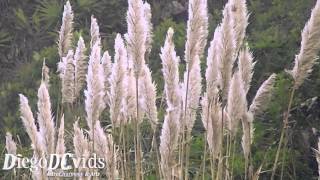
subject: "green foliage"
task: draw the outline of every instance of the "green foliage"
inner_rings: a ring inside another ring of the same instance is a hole
[[[61,15],[62,6],[61,2],[59,2],[55,0],[43,0],[45,1],[40,1],[38,6],[37,9],[39,12],[39,18],[41,21],[41,22],[45,23],[46,27],[50,27],[54,24],[57,23]]]

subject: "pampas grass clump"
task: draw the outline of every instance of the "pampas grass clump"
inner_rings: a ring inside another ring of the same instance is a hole
[[[102,169],[92,169],[80,167],[74,172],[101,172],[101,176],[108,179],[142,179],[152,172],[162,179],[168,180],[179,179],[189,179],[191,159],[189,159],[194,125],[197,119],[201,119],[204,129],[204,149],[202,153],[201,167],[197,170],[196,177],[216,179],[236,179],[233,170],[236,150],[241,146],[245,162],[244,179],[258,179],[262,166],[255,168],[252,163],[251,148],[254,137],[254,119],[266,109],[274,88],[276,74],[272,74],[261,85],[250,104],[246,96],[250,89],[255,65],[254,56],[245,40],[248,21],[248,12],[245,0],[229,0],[223,10],[223,19],[211,36],[208,32],[207,0],[189,0],[188,9],[187,34],[183,59],[187,64],[181,80],[179,76],[180,57],[177,56],[173,39],[175,29],[169,28],[160,54],[164,84],[164,118],[160,119],[159,115],[162,107],[158,105],[159,96],[156,83],[152,80],[152,71],[148,65],[149,55],[151,51],[152,39],[151,6],[141,0],[128,0],[127,23],[127,34],[117,34],[114,47],[115,52],[112,56],[107,49],[103,53],[98,20],[92,16],[90,30],[91,39],[88,43],[80,36],[75,47],[72,47],[73,37],[73,12],[69,1],[65,4],[58,42],[58,51],[60,58],[57,69],[61,80],[60,112],[51,109],[49,90],[49,70],[44,61],[42,69],[42,80],[38,91],[37,120],[33,115],[26,96],[20,94],[20,114],[25,129],[31,141],[31,145],[35,159],[49,156],[53,153],[62,154],[73,151],[75,156],[87,160],[95,154],[106,160],[106,167]],[[299,88],[310,73],[316,61],[320,45],[320,0],[318,0],[309,20],[302,33],[301,49],[295,60],[294,66],[290,73],[294,80],[287,114],[285,118],[281,137],[271,177],[274,178],[287,125],[294,92]],[[6,148],[9,153],[16,154],[18,149],[9,131],[6,136]],[[48,179],[46,169],[40,168],[32,172],[33,179]],[[206,59],[205,77],[202,77],[200,61]],[[85,115],[73,115],[74,107],[82,108]],[[152,131],[147,131],[141,128],[145,121]],[[205,53],[208,37],[212,39],[208,46],[207,57]],[[320,165],[319,150],[315,150],[317,159]],[[67,129],[69,123],[73,123],[73,129]]]

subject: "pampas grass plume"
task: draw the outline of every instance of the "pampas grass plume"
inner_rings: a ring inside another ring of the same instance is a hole
[[[311,16],[309,20],[306,24],[302,32],[302,36],[301,47],[299,54],[297,55],[295,59],[295,63],[293,68],[290,72],[294,80],[294,88],[297,89],[309,75],[312,71],[312,68],[318,58],[317,55],[320,49],[320,30],[319,32],[320,26],[320,0],[317,0],[317,2],[313,10],[312,11]]]
[[[86,50],[85,44],[83,39],[82,36],[80,36],[78,41],[76,50],[74,55],[75,73],[75,98],[79,97],[81,91],[84,85],[86,80],[86,76],[87,72],[88,64],[87,58],[85,54]]]
[[[14,154],[15,155],[17,151],[17,147],[15,142],[14,141],[12,137],[12,134],[9,132],[7,132],[6,135],[6,147],[7,153],[12,154]]]
[[[97,43],[100,47],[101,45],[101,41],[99,28],[98,23],[96,18],[93,17],[95,16],[91,16],[91,25],[90,29],[91,37],[90,46],[92,50],[93,46]]]
[[[274,88],[274,84],[276,76],[275,74],[271,74],[268,79],[265,81],[263,83],[258,90],[249,108],[249,111],[253,113],[253,115],[257,115],[265,110],[267,106],[266,105],[270,100],[270,98],[272,94]]]
[[[122,107],[125,100],[124,98],[126,95],[125,85],[126,71],[126,67],[125,63],[127,62],[127,52],[120,34],[117,34],[115,41],[115,54],[114,63],[112,67],[112,71],[109,79],[110,89],[109,99],[110,113],[110,117],[111,121],[114,126],[119,126],[120,124],[120,115],[121,107]]]
[[[105,107],[104,99],[105,95],[104,86],[104,79],[103,68],[101,64],[100,63],[101,56],[100,51],[101,53],[100,47],[98,43],[95,43],[95,44],[92,49],[92,51],[90,57],[88,69],[88,73],[86,77],[87,84],[87,88],[84,93],[85,93],[85,108],[87,116],[86,118],[87,122],[88,127],[89,126],[90,130],[93,130],[95,122],[95,121],[99,120],[99,118],[101,114]]]
[[[48,154],[54,153],[55,149],[54,147],[55,141],[55,127],[52,115],[51,109],[51,105],[49,93],[45,83],[41,83],[40,87],[38,91],[38,104],[37,102],[38,110],[38,120],[40,132],[41,136],[44,138],[45,146],[46,144]]]
[[[64,126],[64,114],[63,114],[60,121],[60,126],[58,131],[58,135],[56,147],[56,153],[59,154],[64,154],[66,149],[65,147],[64,132],[65,131]]]
[[[128,32],[125,37],[127,42],[128,55],[129,59],[133,62],[134,70],[135,77],[139,77],[144,64],[145,64],[146,43],[148,35],[148,23],[146,20],[145,11],[142,0],[128,0],[127,22]]]
[[[58,47],[58,51],[60,56],[60,58],[64,57],[68,51],[71,45],[72,36],[73,26],[73,19],[74,17],[72,9],[69,1],[68,0],[64,6],[64,10],[62,20],[62,24],[59,33]]]
[[[239,52],[239,63],[238,61],[239,72],[244,84],[244,88],[247,94],[248,90],[249,91],[252,78],[253,74],[253,70],[255,65],[255,62],[253,62],[253,56],[248,47],[246,46],[244,49]]]

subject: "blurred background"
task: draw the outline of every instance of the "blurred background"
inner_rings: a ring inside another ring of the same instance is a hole
[[[55,72],[59,58],[56,44],[62,16],[64,0],[0,0],[0,140],[0,164],[2,164],[5,144],[5,132],[10,131],[18,141],[21,153],[28,153],[30,148],[22,148],[30,143],[19,117],[18,102],[18,94],[23,92],[28,98],[35,113],[36,95],[41,79],[41,69],[44,58],[50,70],[51,86],[50,92],[54,111],[58,102],[56,97],[61,92],[58,88],[59,79]],[[292,67],[294,56],[298,53],[301,39],[300,34],[308,18],[316,0],[247,0],[250,16],[246,39],[252,51],[257,62],[254,75],[253,85],[249,93],[248,100],[251,100],[260,84],[273,72],[278,74],[275,93],[266,113],[255,120],[255,136],[252,150],[255,168],[264,162],[262,178],[266,177],[273,161],[282,125],[282,118],[288,102],[288,96],[291,80],[284,70]],[[288,148],[284,166],[286,179],[316,179],[317,173],[317,166],[312,148],[315,147],[316,140],[320,135],[320,66],[316,65],[311,76],[298,91],[294,101],[294,107],[291,112]],[[98,20],[103,43],[103,48],[113,54],[114,40],[116,33],[126,34],[126,20],[127,0],[70,0],[75,16],[74,20],[75,40],[80,35],[84,36],[85,41],[89,43],[90,16],[94,15]],[[159,53],[164,41],[166,32],[169,27],[173,27],[175,31],[174,39],[178,55],[183,57],[186,30],[187,12],[187,0],[146,0],[151,4],[154,28],[153,35],[153,47],[148,62],[153,72],[153,77],[158,85],[158,94],[160,100],[162,95],[163,83]],[[210,30],[208,42],[212,40],[214,30],[221,20],[221,12],[227,0],[208,0],[210,17]],[[194,130],[195,141],[192,146],[192,158],[199,158],[202,154],[203,136],[196,136],[204,132],[199,119]],[[243,163],[240,158],[236,163],[240,173]],[[203,70],[205,68],[205,59],[202,59]],[[182,61],[181,69],[185,68]],[[160,121],[163,116],[160,112]]]

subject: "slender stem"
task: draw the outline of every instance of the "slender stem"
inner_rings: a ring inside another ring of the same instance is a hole
[[[163,176],[161,174],[161,167],[160,162],[159,151],[157,147],[158,143],[157,145],[156,132],[156,128],[153,133],[152,143],[152,147],[151,148],[155,150],[155,154],[157,162],[158,169],[157,167],[156,169],[156,173],[159,177],[160,175],[160,180]]]
[[[285,140],[283,150],[282,154],[283,152],[281,163],[281,177],[280,179],[282,180],[283,179],[284,171],[284,167],[286,155],[287,147],[286,149],[288,142],[288,136],[289,138],[288,134],[288,130],[285,135]]]
[[[125,178],[125,156],[123,148],[123,125],[124,124],[120,123],[120,134],[118,139],[119,141],[119,147],[121,147],[120,149],[122,161],[121,162],[121,177],[124,178]]]
[[[139,78],[140,77],[136,76],[136,114],[135,131],[136,140],[135,147],[135,152],[136,158],[135,158],[137,166],[136,169],[136,180],[140,180],[141,178],[141,165],[140,148],[140,141],[139,124],[139,90]]]
[[[185,162],[185,180],[188,180],[189,170],[188,172],[189,163],[190,147],[189,142],[191,141],[191,132],[189,133],[188,131],[187,134],[186,141],[186,145],[185,149],[186,147]]]
[[[216,176],[216,180],[220,180],[222,177],[222,172],[221,174],[223,163],[223,151],[224,135],[224,113],[223,111],[225,106],[223,106],[222,109],[221,114],[222,118],[221,129],[221,144],[220,151],[218,157],[218,164]]]
[[[215,162],[216,160],[212,152],[211,154],[210,162],[211,174],[211,179],[214,180],[215,174]]]
[[[283,141],[284,141],[284,137],[288,127],[288,121],[289,115],[291,108],[295,91],[296,88],[294,86],[291,91],[288,107],[287,111],[285,115],[285,117],[283,121],[283,127],[281,133],[279,142],[276,154],[275,160],[273,166],[271,178],[271,180],[274,180],[275,173],[277,168],[277,165],[281,149]]]
[[[181,169],[182,169],[182,145],[183,139],[182,141],[182,136],[179,136],[178,138],[178,142],[180,142],[178,146],[178,159],[179,157],[178,161]],[[180,173],[183,171],[181,170],[179,173]],[[182,179],[182,177],[178,177],[181,179]]]
[[[225,178],[226,176],[229,172],[230,167],[230,163],[229,162],[231,157],[231,153],[232,149],[231,151],[232,145],[231,147],[232,142],[231,144],[233,138],[232,137],[231,133],[228,133],[227,136],[226,149],[226,153],[225,158],[226,156],[225,165]]]
[[[207,141],[206,143],[207,139],[206,141],[207,137],[207,132],[205,132],[204,147],[203,159],[202,172],[202,179],[205,180],[205,176],[206,166],[206,160],[207,146]]]
[[[232,153],[231,158],[232,156],[231,169],[231,177],[230,175],[231,179],[233,179],[233,175],[234,165],[235,152],[236,148],[235,149],[236,145],[236,138],[235,138],[231,141],[233,141],[233,145],[231,142],[232,148],[231,146],[232,150]]]
[[[123,144],[125,159],[124,158],[125,162],[126,172],[126,177],[129,178],[131,177],[131,174],[130,161],[128,163],[127,160],[130,160],[130,154],[127,151],[127,141],[129,138],[127,137],[127,133],[125,132],[128,132],[128,126],[125,126],[125,129],[123,137],[124,138],[123,140],[124,146]]]
[[[187,109],[188,98],[189,84],[190,70],[188,66],[187,68],[187,81],[186,88],[185,99],[184,110],[184,114],[182,120],[183,118],[183,124],[182,141],[182,145],[181,162],[181,177],[183,180],[184,169],[183,171],[184,163],[185,150],[186,146],[185,143],[186,139],[187,141],[185,131],[186,131],[186,127],[187,121],[186,123]],[[185,172],[188,172],[188,170],[189,169],[185,168]],[[187,158],[186,156],[185,158]]]
[[[211,104],[211,100],[209,100],[208,105],[207,114],[207,118],[206,122],[207,130],[205,131],[204,142],[204,149],[203,160],[203,164],[202,169],[203,167],[202,174],[202,179],[204,180],[205,176],[206,166],[206,161],[207,145],[207,134],[209,121],[210,111]]]

